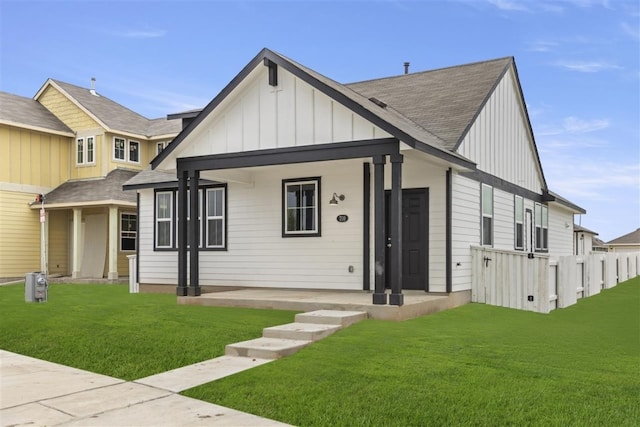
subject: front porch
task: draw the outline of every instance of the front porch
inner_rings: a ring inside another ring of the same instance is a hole
[[[446,294],[436,294],[420,291],[404,290],[404,304],[400,306],[392,305],[381,305],[372,303],[371,292],[363,291],[339,291],[317,290],[244,288],[246,289],[225,290],[220,292],[204,293],[197,297],[189,296],[177,296],[178,304],[208,306],[238,307],[303,311],[328,310],[359,311],[367,312],[370,319],[401,321],[415,318],[463,305],[471,301],[471,291],[465,291]]]

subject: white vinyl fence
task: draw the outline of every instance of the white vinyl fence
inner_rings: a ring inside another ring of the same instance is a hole
[[[472,281],[472,302],[477,302],[544,313],[557,308],[563,308],[573,305],[579,299],[598,294],[603,289],[611,288],[624,281],[637,276],[640,271],[640,253],[603,253],[584,256],[568,256],[551,259],[546,255],[508,251],[479,247],[472,247],[473,276]]]

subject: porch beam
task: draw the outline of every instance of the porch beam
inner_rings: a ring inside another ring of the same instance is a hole
[[[178,191],[177,195],[178,203],[178,285],[176,289],[177,296],[185,296],[188,294],[187,285],[187,243],[188,227],[186,219],[187,217],[187,203],[189,203],[187,198],[188,178],[188,174],[186,171],[179,174]]]
[[[390,204],[390,214],[389,231],[391,239],[390,258],[390,276],[391,294],[389,298],[389,304],[400,306],[404,303],[402,291],[402,191],[402,171],[403,155],[399,154],[391,155],[392,175],[391,197]]]
[[[385,202],[384,179],[384,168],[386,161],[386,157],[381,155],[373,157],[374,169],[374,238],[375,264],[374,268],[375,272],[373,302],[373,304],[382,305],[387,304],[387,295],[385,292],[385,263],[386,247],[385,224]]]
[[[379,139],[322,144],[307,146],[248,151],[239,153],[228,153],[177,159],[178,175],[181,171],[190,170],[202,171],[291,164],[361,158],[390,155],[399,151],[399,141],[394,138]]]
[[[199,207],[199,195],[198,191],[200,171],[196,170],[194,171],[189,171],[189,178],[190,214],[189,229],[190,233],[189,237],[190,267],[190,281],[188,291],[189,296],[201,296],[201,289],[199,285],[199,223],[198,219]],[[186,220],[186,211],[184,217]]]

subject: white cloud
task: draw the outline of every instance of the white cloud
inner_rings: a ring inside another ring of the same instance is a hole
[[[568,117],[563,120],[563,126],[566,131],[570,133],[584,133],[596,131],[601,130],[606,128],[610,126],[609,120],[605,119],[584,120],[571,116]]]
[[[546,52],[554,50],[558,45],[559,47],[559,43],[551,41],[544,41],[540,40],[534,42],[530,44],[529,48],[527,49],[528,51],[541,52]]]
[[[640,29],[636,26],[631,25],[625,22],[624,21],[621,25],[623,32],[635,40],[640,40]]]
[[[637,197],[640,184],[640,164],[628,164],[620,162],[607,161],[603,162],[596,159],[587,159],[574,156],[549,156],[544,162],[546,179],[552,190],[570,199],[585,199],[599,202],[610,201],[619,199],[621,194],[628,194],[628,197]]]
[[[113,34],[120,37],[131,38],[157,38],[162,37],[166,35],[166,30],[139,30],[137,31],[126,31],[115,33]]]
[[[540,127],[540,131],[536,133],[541,136],[549,136],[577,134],[583,134],[597,131],[605,129],[610,126],[610,121],[607,119],[597,119],[585,120],[573,116],[565,117],[560,125],[554,124],[542,124]]]
[[[621,67],[611,63],[604,61],[572,61],[562,60],[555,63],[556,66],[562,67],[572,71],[582,72],[589,73],[593,73],[605,70],[612,69],[620,69]]]
[[[529,9],[526,5],[521,2],[516,1],[512,0],[488,0],[489,3],[501,10],[510,11],[529,11]]]

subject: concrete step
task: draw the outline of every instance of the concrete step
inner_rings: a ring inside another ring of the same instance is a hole
[[[276,359],[290,355],[309,345],[313,341],[305,340],[294,340],[274,338],[263,338],[265,337],[227,345],[225,348],[225,355],[232,356],[248,357],[266,359]]]
[[[341,325],[330,325],[320,324],[300,323],[299,322],[265,328],[263,331],[263,337],[268,338],[275,338],[295,340],[317,341],[330,335],[341,329]]]
[[[312,312],[300,313],[295,316],[295,321],[298,323],[323,324],[328,325],[338,325],[342,327],[346,327],[365,319],[369,316],[366,312],[354,311],[326,310],[318,310]]]

